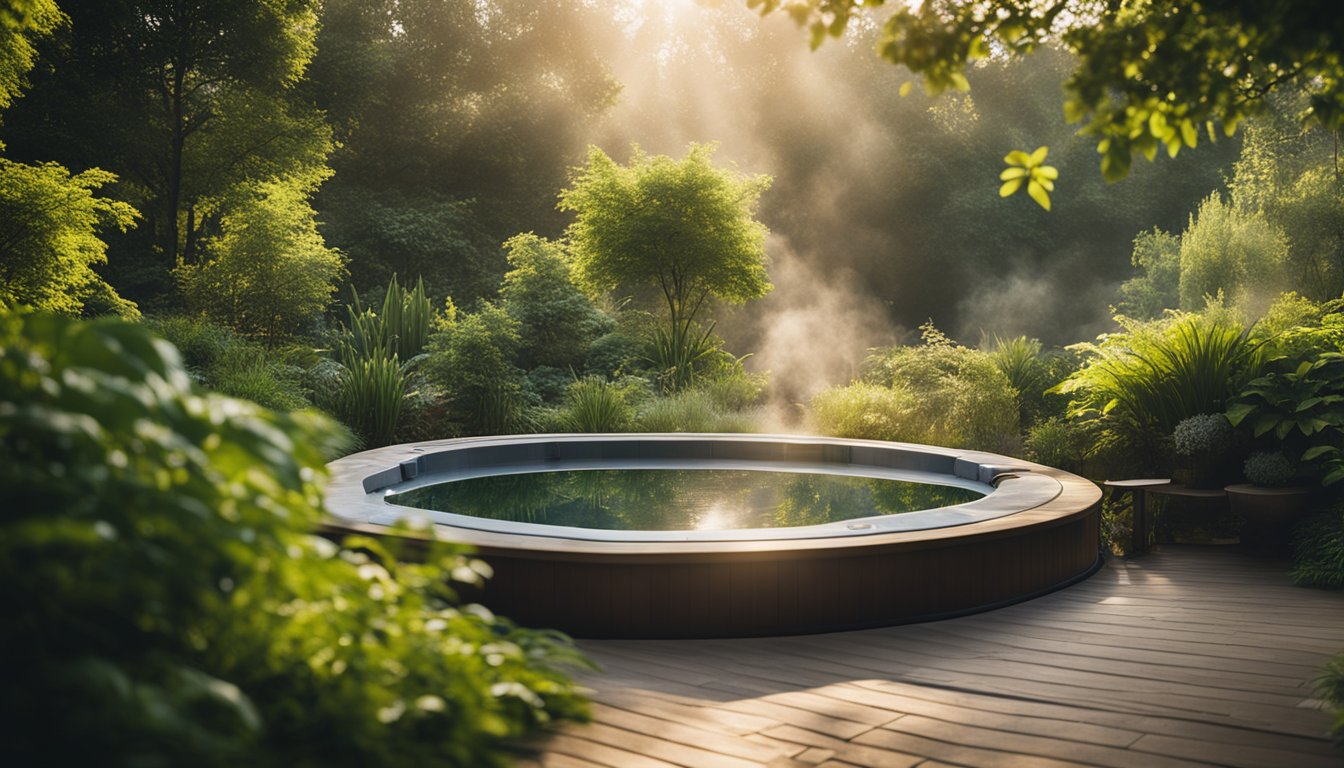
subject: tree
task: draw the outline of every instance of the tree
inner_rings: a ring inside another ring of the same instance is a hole
[[[516,235],[504,244],[511,270],[506,273],[500,290],[502,307],[519,322],[519,361],[524,370],[546,365],[553,368],[581,370],[590,345],[596,338],[612,330],[615,323],[595,307],[574,283],[563,245],[529,233]]]
[[[42,309],[76,315],[87,309],[101,309],[129,315],[137,314],[135,305],[120,298],[92,268],[106,262],[106,245],[97,235],[98,229],[124,230],[133,225],[137,213],[130,205],[95,195],[95,191],[116,178],[111,174],[95,168],[73,176],[59,164],[25,165],[0,158],[0,304],[23,304]]]
[[[1078,56],[1078,65],[1065,86],[1064,111],[1070,122],[1081,122],[1085,133],[1096,137],[1103,175],[1110,181],[1126,176],[1135,152],[1152,160],[1160,148],[1175,156],[1183,146],[1195,147],[1203,128],[1213,141],[1217,123],[1229,137],[1244,118],[1264,112],[1268,95],[1292,83],[1309,93],[1311,116],[1330,131],[1344,126],[1344,20],[1329,1],[1245,3],[1228,0],[1140,0],[1133,2],[1003,0],[935,1],[903,6],[884,21],[877,51],[883,58],[921,74],[929,91],[969,88],[965,70],[976,61],[995,56],[1028,55],[1044,45],[1061,44]],[[828,36],[842,35],[850,18],[863,6],[881,6],[886,0],[747,0],[747,5],[767,13],[782,7],[799,23],[809,27],[814,48]]]
[[[565,222],[554,206],[554,192],[564,184],[566,170],[582,153],[597,119],[613,101],[618,88],[600,54],[617,25],[608,6],[574,0],[326,0],[307,91],[332,120],[341,146],[331,157],[337,175],[316,200],[324,221],[332,222],[327,237],[352,258],[352,279],[360,289],[385,283],[392,272],[423,275],[432,295],[449,294],[465,305],[492,294],[507,267],[498,243],[517,232],[532,230],[546,236],[559,235]]]
[[[1193,311],[1203,308],[1207,298],[1222,294],[1233,304],[1258,303],[1262,311],[1283,287],[1281,269],[1287,257],[1288,241],[1284,233],[1266,220],[1262,212],[1243,212],[1214,193],[1204,201],[1181,237],[1180,258],[1180,302],[1182,310]]]
[[[35,63],[36,53],[34,39],[50,34],[66,19],[53,0],[0,0],[0,111],[7,109],[23,88],[26,76]]]
[[[247,334],[261,337],[270,342],[281,339],[316,319],[328,305],[335,290],[335,283],[345,272],[341,254],[326,247],[317,229],[315,213],[306,200],[312,187],[297,179],[279,179],[251,185],[246,196],[222,217],[220,234],[207,242],[204,248],[207,258],[199,263],[181,265],[176,271],[188,306]]]
[[[621,166],[598,148],[590,148],[587,165],[576,170],[571,186],[560,194],[560,209],[575,212],[576,218],[567,230],[579,282],[591,291],[641,295],[651,291],[662,300],[666,323],[655,343],[683,353],[703,344],[708,332],[698,329],[697,316],[711,298],[737,304],[765,295],[771,288],[766,275],[765,226],[753,218],[758,201],[771,182],[766,175],[749,176],[715,168],[711,162],[714,146],[693,144],[684,160],[647,155],[636,148],[628,166]],[[673,379],[677,387],[690,382],[689,356],[677,353]]]
[[[1154,319],[1161,316],[1166,309],[1174,309],[1180,306],[1181,238],[1156,228],[1135,236],[1133,246],[1132,265],[1141,271],[1139,275],[1124,282],[1120,287],[1121,299],[1117,308],[1121,314],[1141,320]]]
[[[121,287],[141,297],[164,293],[170,268],[200,259],[202,243],[216,233],[229,196],[251,184],[280,176],[311,173],[321,168],[330,149],[330,134],[319,112],[302,102],[295,88],[314,52],[318,0],[227,0],[205,3],[183,3],[172,0],[64,0],[61,7],[71,20],[39,48],[46,66],[34,73],[32,90],[9,114],[4,133],[16,160],[53,159],[75,169],[100,165],[118,174],[117,196],[136,206],[146,217],[136,239],[112,246],[112,272]]]

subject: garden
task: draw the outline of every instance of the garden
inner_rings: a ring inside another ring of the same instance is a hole
[[[522,736],[589,713],[576,676],[592,666],[568,637],[544,627],[523,627],[467,599],[492,568],[438,530],[403,527],[395,538],[323,535],[325,464],[357,451],[422,440],[535,433],[798,433],[992,451],[1103,481],[1153,477],[1228,495],[1232,505],[1207,512],[1176,497],[1157,505],[1156,539],[1272,553],[1302,589],[1344,590],[1344,181],[1338,159],[1344,100],[1336,21],[1309,33],[1290,18],[1214,8],[1201,24],[1173,3],[1138,3],[1129,19],[1083,4],[1063,16],[1026,2],[942,3],[870,10],[851,0],[715,3],[327,0],[180,3],[0,0],[0,571],[5,582],[3,734],[15,764],[508,765]],[[1100,548],[1111,557],[1137,556],[1133,499],[1110,493],[1102,506]],[[1321,672],[1320,687],[1344,739],[1344,653]],[[1269,497],[1281,512],[1268,522],[1253,504]]]

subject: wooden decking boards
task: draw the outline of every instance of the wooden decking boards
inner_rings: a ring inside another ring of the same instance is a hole
[[[1027,603],[953,620],[855,632],[760,639],[579,642],[603,670],[582,677],[592,690],[593,724],[563,726],[520,747],[525,768],[822,766],[826,768],[934,766],[1103,766],[1152,768],[1211,765],[1251,768],[1344,766],[1344,749],[1333,746],[1313,682],[1328,657],[1344,649],[1344,594],[1295,588],[1285,578],[1282,565],[1250,559],[1227,550],[1167,546],[1139,559],[1115,560],[1086,582]]]

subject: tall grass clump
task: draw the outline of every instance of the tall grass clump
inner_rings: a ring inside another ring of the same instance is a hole
[[[649,398],[638,411],[636,422],[640,430],[654,432],[717,432],[740,433],[759,431],[756,415],[753,411],[735,411],[719,407],[711,394],[702,389],[693,388],[665,396]]]
[[[987,353],[957,344],[928,323],[923,328],[923,344],[874,350],[865,362],[862,380],[851,385],[819,393],[812,401],[811,418],[816,429],[827,434],[973,448],[1012,454],[1020,451],[1019,418],[1015,389]]]
[[[1175,313],[1157,321],[1140,322],[1118,317],[1122,332],[1102,336],[1098,342],[1078,346],[1085,358],[1083,365],[1055,389],[1070,397],[1069,414],[1074,417],[1097,422],[1102,443],[1123,446],[1132,454],[1153,456],[1160,454],[1160,444],[1180,422],[1195,415],[1224,412],[1228,399],[1253,375],[1262,362],[1261,345],[1250,340],[1245,326],[1220,308],[1212,307],[1202,313]]]
[[[358,295],[352,293],[352,302],[346,306],[347,318],[338,331],[333,347],[334,357],[344,369],[332,393],[320,403],[356,432],[365,447],[377,447],[394,442],[406,395],[410,389],[409,378],[427,342],[433,313],[421,279],[409,292],[402,288],[394,274],[386,291],[379,311],[362,307]]]
[[[626,401],[626,391],[617,385],[598,377],[588,377],[575,382],[568,388],[559,423],[568,431],[591,433],[618,432],[626,430],[633,420],[634,410]]]
[[[284,348],[268,348],[204,317],[179,315],[148,319],[146,323],[150,330],[166,339],[178,348],[188,372],[197,383],[219,393],[248,400],[273,409],[289,411],[311,406],[302,386],[303,369],[287,361]]]

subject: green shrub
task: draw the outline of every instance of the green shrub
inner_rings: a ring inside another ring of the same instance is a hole
[[[517,353],[520,342],[518,321],[498,306],[483,301],[478,312],[463,314],[447,323],[431,337],[426,365],[427,375],[444,393],[451,418],[461,432],[468,435],[505,434],[528,431],[529,423],[523,373],[516,365]]]
[[[456,605],[450,578],[475,580],[488,569],[456,552],[434,547],[420,564],[399,562],[377,542],[354,538],[344,549],[311,534],[320,519],[325,458],[340,449],[332,423],[312,412],[280,413],[194,389],[173,348],[132,323],[83,323],[57,317],[0,315],[0,579],[6,653],[0,659],[0,732],[8,761],[21,765],[503,765],[509,760],[501,745],[541,722],[582,714],[575,690],[557,665],[577,658],[568,644],[554,635],[523,631],[477,607]]]
[[[566,431],[592,433],[619,432],[627,429],[634,416],[633,408],[625,402],[625,391],[601,378],[586,378],[575,382],[570,386],[566,395],[561,421]]]
[[[1020,449],[1018,404],[1013,386],[988,353],[956,344],[930,324],[923,326],[924,344],[875,350],[864,363],[864,379],[867,383],[892,388],[904,402],[901,420],[890,439],[1016,454]],[[886,417],[894,416],[895,410],[887,408]]]
[[[1339,503],[1331,510],[1310,517],[1299,524],[1294,533],[1294,563],[1290,575],[1298,585],[1330,589],[1344,588],[1344,503]]]
[[[556,403],[563,400],[569,388],[575,381],[575,375],[570,371],[548,366],[539,366],[526,373],[525,388],[528,395],[538,403]]]
[[[904,442],[923,442],[928,436],[927,426],[912,407],[913,399],[904,391],[888,386],[883,386],[859,381],[844,387],[837,387],[824,390],[813,396],[809,407],[813,430],[820,434],[847,438],[885,440]]]
[[[1082,472],[1089,457],[1094,440],[1094,434],[1088,423],[1060,417],[1052,417],[1039,421],[1028,430],[1025,443],[1028,458],[1038,463],[1076,473]]]
[[[370,448],[391,444],[394,440],[399,421],[407,384],[405,373],[396,356],[389,357],[376,357],[355,360],[342,371],[333,399],[326,406],[360,437],[363,447]]]
[[[726,411],[741,411],[760,406],[769,382],[769,374],[765,372],[746,372],[743,367],[741,361],[734,359],[732,364],[725,366],[723,370],[705,378],[698,387],[706,393],[719,409]]]
[[[284,360],[286,348],[268,348],[257,342],[243,337],[226,327],[199,316],[170,316],[147,320],[149,328],[177,346],[188,371],[196,382],[225,395],[247,399],[269,408],[284,410],[293,410],[308,407],[310,403],[303,384],[303,369]]]
[[[658,432],[716,432],[743,433],[759,431],[756,414],[748,411],[729,411],[719,408],[708,393],[699,389],[689,389],[670,395],[649,398],[639,409],[635,422],[641,431]]]
[[[632,373],[643,366],[641,355],[642,346],[640,341],[626,329],[619,329],[596,338],[589,347],[584,366],[585,373],[602,375],[608,378],[612,378],[623,373]]]
[[[1250,454],[1243,464],[1243,472],[1247,480],[1256,485],[1268,487],[1283,486],[1292,480],[1296,473],[1296,465],[1281,452],[1265,452],[1261,451]]]
[[[1162,454],[1161,443],[1182,420],[1198,414],[1221,413],[1228,400],[1261,365],[1260,346],[1248,340],[1245,328],[1225,311],[1213,308],[1201,314],[1173,314],[1159,321],[1140,322],[1118,317],[1122,332],[1105,335],[1095,344],[1077,345],[1085,357],[1084,364],[1055,389],[1070,396],[1070,416],[1097,422],[1099,446],[1104,450],[1118,447],[1153,464]]]
[[[564,370],[582,367],[592,341],[614,329],[615,321],[595,307],[574,283],[563,244],[528,233],[515,236],[503,244],[511,270],[505,274],[500,292],[501,304],[520,324],[519,363],[525,368],[544,366]]]
[[[1334,657],[1326,666],[1317,682],[1317,687],[1322,696],[1330,705],[1334,713],[1335,719],[1333,731],[1337,743],[1344,744],[1344,652]]]

